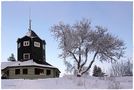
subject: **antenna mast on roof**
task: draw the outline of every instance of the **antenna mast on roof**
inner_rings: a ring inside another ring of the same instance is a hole
[[[29,32],[31,29],[31,20],[32,22],[31,17],[31,7],[29,10],[29,30],[28,28]]]

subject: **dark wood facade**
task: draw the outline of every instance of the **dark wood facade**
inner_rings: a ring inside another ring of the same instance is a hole
[[[28,35],[27,35],[23,37],[18,39],[17,42],[17,48],[18,56],[17,54],[18,61],[24,61],[32,59],[36,62],[40,64],[44,64],[46,62],[45,49],[45,44],[46,46],[45,40],[41,40],[36,34],[34,31],[30,30],[29,32],[28,30]],[[26,45],[26,46],[24,45],[25,43]],[[27,56],[25,55],[28,54]]]

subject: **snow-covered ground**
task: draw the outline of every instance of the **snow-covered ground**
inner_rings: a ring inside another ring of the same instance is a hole
[[[2,89],[132,89],[133,84],[133,80],[132,78],[134,77],[127,77],[129,76],[125,77],[82,77],[78,78],[80,77],[68,76],[68,75],[63,77],[57,78],[40,79],[29,80],[27,79],[23,80],[25,79],[2,79],[1,81],[1,85]]]

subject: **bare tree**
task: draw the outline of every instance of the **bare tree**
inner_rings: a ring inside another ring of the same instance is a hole
[[[110,75],[113,76],[133,76],[133,72],[132,68],[133,70],[133,65],[130,61],[132,60],[128,59],[127,61],[125,60],[123,60],[119,62],[112,63],[112,65],[110,71]]]
[[[100,26],[96,26],[94,30],[91,26],[91,22],[87,19],[81,19],[83,20],[79,21],[72,25],[66,24],[65,24],[62,22],[58,23],[60,24],[54,25],[52,26],[51,30],[54,35],[59,42],[59,47],[62,51],[62,52],[59,56],[63,58],[65,60],[72,60],[70,59],[66,59],[70,57],[74,59],[76,63],[77,75],[78,76],[80,76],[87,72],[91,67],[96,58],[96,57],[101,61],[116,61],[116,59],[122,57],[124,53],[124,42],[121,40],[117,38],[119,37],[114,36],[107,32],[107,29]],[[87,64],[88,64],[87,69],[85,70],[83,70],[83,67]],[[89,61],[89,54],[91,58],[92,57],[89,64],[87,62]]]

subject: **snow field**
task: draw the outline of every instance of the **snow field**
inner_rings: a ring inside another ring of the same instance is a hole
[[[1,81],[1,85],[2,89],[132,89],[133,84],[132,77],[126,76],[128,77],[92,77],[90,76],[86,77],[82,77],[78,78],[80,77],[71,76],[67,75],[68,76],[65,76],[58,78],[39,79],[35,79],[31,80],[29,79],[4,79],[6,80],[2,79]]]

